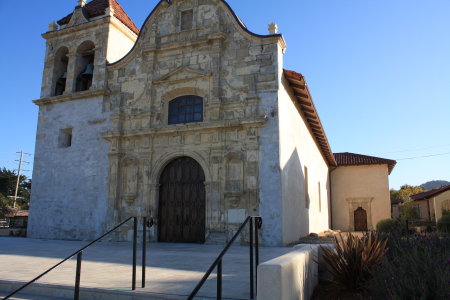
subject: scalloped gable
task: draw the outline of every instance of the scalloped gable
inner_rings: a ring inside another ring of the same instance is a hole
[[[144,22],[134,46],[123,58],[113,63],[108,64],[111,66],[118,64],[120,65],[123,61],[126,61],[136,48],[148,47],[148,43],[142,41],[151,39],[151,35],[155,33],[154,32],[157,26],[155,27],[157,16],[161,14],[175,4],[175,2],[181,0],[174,0],[170,1],[164,0],[160,0],[150,13]],[[242,21],[236,14],[225,0],[210,0],[217,2],[217,5],[221,5],[223,10],[227,12],[234,21],[237,28],[244,33],[245,33],[252,37],[261,38],[280,38],[285,47],[284,39],[281,34],[275,34],[263,35],[252,32],[246,27]],[[164,28],[164,31],[168,31],[163,35],[168,35],[175,32],[176,28],[171,31],[170,32],[168,28]],[[161,34],[158,34],[159,37]]]

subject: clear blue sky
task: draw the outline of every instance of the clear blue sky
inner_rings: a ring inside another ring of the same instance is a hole
[[[450,0],[421,1],[415,0],[286,0],[282,1],[264,0],[228,0],[231,6],[251,31],[262,34],[267,33],[267,24],[276,21],[288,44],[284,67],[302,73],[306,78],[333,151],[338,152],[351,152],[397,159],[398,163],[390,178],[390,187],[397,188],[406,183],[415,185],[434,179],[450,180]],[[0,53],[2,64],[0,76],[0,165],[13,169],[17,167],[15,151],[23,150],[33,154],[38,108],[30,101],[39,98],[45,48],[45,41],[41,36],[47,29],[48,23],[69,14],[76,4],[77,0],[15,1],[0,0],[0,34],[3,38]],[[154,0],[118,0],[139,28],[158,1]],[[422,156],[444,154],[430,157]]]

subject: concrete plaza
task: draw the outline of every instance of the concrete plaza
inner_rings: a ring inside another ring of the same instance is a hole
[[[159,243],[148,244],[147,257],[146,287],[141,289],[141,247],[138,248],[137,290],[131,293],[132,255],[132,244],[128,242],[101,242],[84,251],[81,275],[81,287],[86,290],[91,289],[101,293],[108,292],[118,295],[128,295],[130,299],[137,299],[137,295],[145,296],[149,299],[185,299],[194,288],[205,272],[223,248],[223,245],[177,244]],[[0,242],[0,295],[6,295],[8,286],[13,287],[15,282],[27,282],[86,244],[88,242],[74,241],[47,240],[1,237]],[[249,248],[245,246],[233,245],[225,256],[223,262],[223,297],[230,299],[249,299]],[[76,258],[72,258],[36,282],[49,287],[57,287],[67,292],[49,293],[48,297],[56,295],[66,297],[72,293],[75,279]],[[260,247],[260,263],[292,251],[292,248],[274,247]],[[199,298],[216,298],[216,277],[213,273],[198,294]],[[32,287],[24,290],[25,294],[32,290]],[[106,299],[118,298],[110,296]],[[103,299],[99,296],[94,298]]]

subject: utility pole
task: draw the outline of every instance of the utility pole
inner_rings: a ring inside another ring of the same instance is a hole
[[[15,193],[13,197],[14,200],[13,205],[14,210],[16,207],[17,199],[21,197],[16,196],[18,195],[19,186],[20,182],[20,176],[22,167],[22,163],[27,163],[29,162],[24,162],[23,159],[24,152],[22,151],[16,153],[20,153],[20,157],[19,162],[18,172],[16,184]],[[24,153],[28,155],[30,154],[26,153]]]
[[[14,199],[13,207],[15,210],[16,206],[18,190],[20,181],[20,176],[22,164],[23,156],[23,151],[21,151],[20,154],[19,164],[18,171],[17,179],[16,184]]]

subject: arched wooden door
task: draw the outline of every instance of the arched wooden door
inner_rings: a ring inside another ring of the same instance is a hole
[[[367,225],[367,214],[365,210],[361,207],[358,207],[354,212],[354,230],[357,231],[366,231],[368,230]]]
[[[161,174],[160,181],[158,224],[158,241],[163,242],[198,243],[204,243],[205,239],[205,176],[202,168],[194,159],[187,157],[181,157],[169,163]]]

